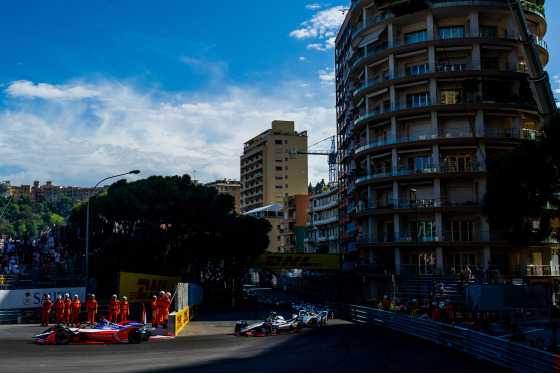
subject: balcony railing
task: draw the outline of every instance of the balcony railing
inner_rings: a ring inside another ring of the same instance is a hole
[[[441,236],[435,234],[423,233],[421,232],[418,238],[418,243],[459,242],[467,243],[470,242],[504,242],[505,240],[501,234],[493,231],[463,230],[465,231],[442,231]],[[399,232],[394,232],[372,233],[371,235],[366,233],[358,235],[358,244],[393,243],[416,243],[415,231],[401,231]],[[538,243],[559,243],[558,236],[553,232],[549,237],[539,240]]]
[[[474,201],[472,197],[448,196],[444,196],[440,198],[432,198],[418,199],[416,203],[418,208],[426,208],[459,207],[476,207],[482,205],[478,202]],[[380,200],[368,203],[359,203],[357,211],[359,213],[382,210],[407,209],[415,208],[416,206],[415,201],[408,198],[402,198],[398,199],[389,199],[385,201]]]
[[[417,169],[410,165],[402,165],[391,167],[375,169],[368,172],[358,174],[357,183],[375,179],[390,177],[424,174],[447,173],[479,172],[485,172],[486,168],[483,163],[475,162],[470,162],[461,166],[444,163],[427,165],[425,168]]]
[[[360,142],[357,146],[355,152],[358,153],[373,148],[387,145],[419,141],[441,139],[451,139],[470,138],[474,137],[472,130],[468,127],[462,128],[444,129],[438,132],[431,131],[415,132],[414,136],[406,133],[398,133],[394,135],[390,134]],[[535,140],[540,133],[539,130],[507,128],[500,131],[476,131],[476,137],[479,138],[485,137],[490,138],[499,138],[526,139]]]
[[[370,56],[388,49],[406,45],[410,45],[423,42],[438,40],[440,39],[440,35],[436,29],[433,34],[426,34],[419,37],[411,38],[407,36],[402,36],[388,40],[368,45],[366,50],[359,52],[352,57],[353,61],[349,61],[352,68],[360,61]],[[479,37],[492,38],[518,39],[517,33],[504,29],[496,29],[494,33],[489,33],[487,28],[482,28],[480,29],[467,29],[461,34],[446,38],[445,39],[475,38]]]
[[[459,94],[451,95],[444,95],[438,99],[433,98],[429,96],[425,96],[418,98],[403,100],[397,100],[393,103],[383,103],[383,105],[374,105],[373,108],[359,111],[355,120],[355,124],[370,117],[395,111],[439,105],[467,104],[493,104],[497,103],[502,104],[525,105],[534,105],[523,100],[520,96],[512,94],[493,94],[487,93],[477,94],[471,93]]]
[[[557,265],[527,265],[527,276],[560,276],[560,267]]]
[[[488,70],[497,71],[520,72],[527,72],[526,66],[521,64],[504,61],[486,60],[474,61],[467,60],[463,61],[455,61],[448,63],[427,64],[416,69],[398,69],[390,71],[384,76],[376,75],[366,81],[361,81],[357,83],[355,94],[368,87],[399,78],[417,76],[433,73],[453,71],[475,71]]]

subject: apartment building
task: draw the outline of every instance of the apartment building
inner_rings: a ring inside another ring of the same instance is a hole
[[[267,252],[274,253],[283,253],[283,243],[282,238],[280,234],[282,230],[281,228],[282,214],[280,211],[282,209],[282,205],[278,204],[273,204],[268,206],[257,208],[243,214],[252,216],[256,218],[262,218],[268,220],[272,227],[272,228],[268,235],[269,237],[269,247],[267,248]]]
[[[365,285],[364,297],[380,297],[392,274],[414,276],[419,268],[421,275],[454,275],[467,265],[491,266],[499,272],[500,281],[508,282],[519,277],[531,280],[558,272],[558,257],[550,250],[558,241],[551,237],[548,243],[534,243],[526,254],[505,242],[488,224],[480,209],[486,186],[488,161],[513,147],[523,139],[534,139],[541,126],[536,107],[528,82],[528,74],[507,0],[497,1],[463,1],[431,0],[432,8],[398,16],[388,10],[379,10],[374,0],[354,0],[335,42],[336,95],[340,223],[339,244],[345,255],[344,269],[362,272]],[[522,1],[530,32],[535,36],[539,56],[544,67],[548,62],[549,55],[543,40],[547,27],[541,1]],[[358,261],[377,265],[373,267],[354,268]]]
[[[280,222],[280,235],[283,241],[282,248],[283,253],[305,253],[305,241],[307,229],[307,222],[309,218],[307,211],[309,207],[309,195],[294,195],[285,197],[283,202],[283,206],[280,211],[282,218]]]
[[[239,213],[241,212],[240,200],[241,190],[240,182],[236,180],[226,179],[222,180],[217,180],[213,182],[205,184],[205,186],[213,187],[216,188],[219,194],[227,194],[233,196],[235,200],[235,211]]]
[[[272,121],[271,128],[261,133],[244,143],[243,153],[240,158],[241,192],[240,206],[242,214],[257,208],[277,204],[283,205],[283,197],[300,194],[307,194],[308,174],[307,154],[297,154],[297,151],[307,148],[307,131],[297,132],[293,121]]]
[[[339,209],[338,204],[338,184],[334,183],[325,186],[322,192],[310,195],[309,198],[309,207],[306,212],[310,215],[307,224],[307,236],[305,240],[305,253],[339,253],[338,246],[338,231],[339,227],[338,216]]]
[[[38,201],[43,197],[49,201],[60,201],[64,196],[79,201],[87,200],[90,196],[94,196],[98,194],[103,190],[109,188],[108,184],[102,187],[89,188],[66,186],[55,186],[52,181],[48,181],[42,186],[39,181],[34,181],[33,185],[28,185],[12,186],[9,180],[4,182],[10,189],[10,194],[18,199],[24,196],[28,196],[33,200]]]

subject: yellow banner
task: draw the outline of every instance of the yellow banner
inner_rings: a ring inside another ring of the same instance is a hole
[[[327,270],[341,270],[341,258],[339,254],[278,254],[266,253],[259,256],[259,257],[252,265],[253,268],[263,268],[272,269],[276,268],[293,269],[304,269]]]
[[[176,336],[190,320],[190,307],[186,307],[175,315],[175,321],[174,328],[175,326],[174,336]]]
[[[161,290],[173,293],[177,284],[181,281],[181,277],[175,277],[136,273],[120,272],[119,275],[119,298],[126,295],[130,303],[143,302],[151,302],[153,295],[158,295]]]

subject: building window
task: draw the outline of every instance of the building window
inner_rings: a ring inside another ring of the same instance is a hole
[[[285,170],[288,170],[288,166],[285,166]]]
[[[282,189],[283,188],[281,184],[276,184],[275,188],[276,186],[276,189]]]
[[[275,162],[282,162],[282,158],[277,158],[276,157]]]
[[[429,64],[427,63],[423,63],[425,64],[422,64],[411,66],[406,67],[405,71],[405,75],[415,75],[424,74],[429,72]]]
[[[281,145],[282,144],[282,140],[277,140],[279,139],[275,140],[275,144],[280,144]]]
[[[452,38],[461,38],[465,36],[464,33],[464,26],[451,26],[447,27],[443,27],[438,29],[439,33],[441,39]]]
[[[282,171],[282,167],[280,166],[278,166],[274,169],[277,171]]]
[[[480,37],[496,37],[498,36],[498,32],[497,27],[493,26],[480,26],[479,31]]]
[[[288,184],[286,184],[285,187],[288,188]]]
[[[408,94],[407,97],[407,107],[412,108],[426,106],[430,105],[430,99],[429,92],[423,92],[421,93]]]
[[[435,222],[431,221],[418,221],[418,237],[419,241],[433,241],[436,236],[436,231]],[[411,232],[415,233],[416,229],[416,222],[412,221],[411,224]]]
[[[275,148],[275,153],[277,154],[281,154],[282,153],[282,149],[280,148]]]
[[[410,169],[416,170],[417,174],[423,171],[428,169],[433,168],[433,156],[429,155],[425,156],[418,156],[414,158],[410,158],[409,157]],[[413,165],[411,164],[414,163]]]
[[[441,99],[441,104],[455,104],[463,102],[463,98],[465,97],[464,93],[460,90],[442,90],[440,95]]]
[[[474,240],[474,221],[448,221],[447,226],[447,234],[446,241],[461,241],[463,242],[467,241],[469,242]]]
[[[276,176],[275,179],[278,180],[282,180],[282,176]]]
[[[427,30],[422,30],[413,32],[409,33],[404,34],[404,40],[405,44],[412,43],[414,43],[428,40],[428,35]]]

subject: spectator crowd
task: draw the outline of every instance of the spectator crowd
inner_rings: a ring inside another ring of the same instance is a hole
[[[50,275],[55,271],[60,272],[64,275],[72,273],[78,262],[78,254],[70,248],[68,244],[62,244],[56,234],[52,230],[48,229],[40,232],[38,238],[31,238],[27,235],[24,235],[23,240],[16,240],[10,236],[2,236],[0,239],[0,275],[5,279],[9,278],[28,279],[36,282],[43,277]]]

